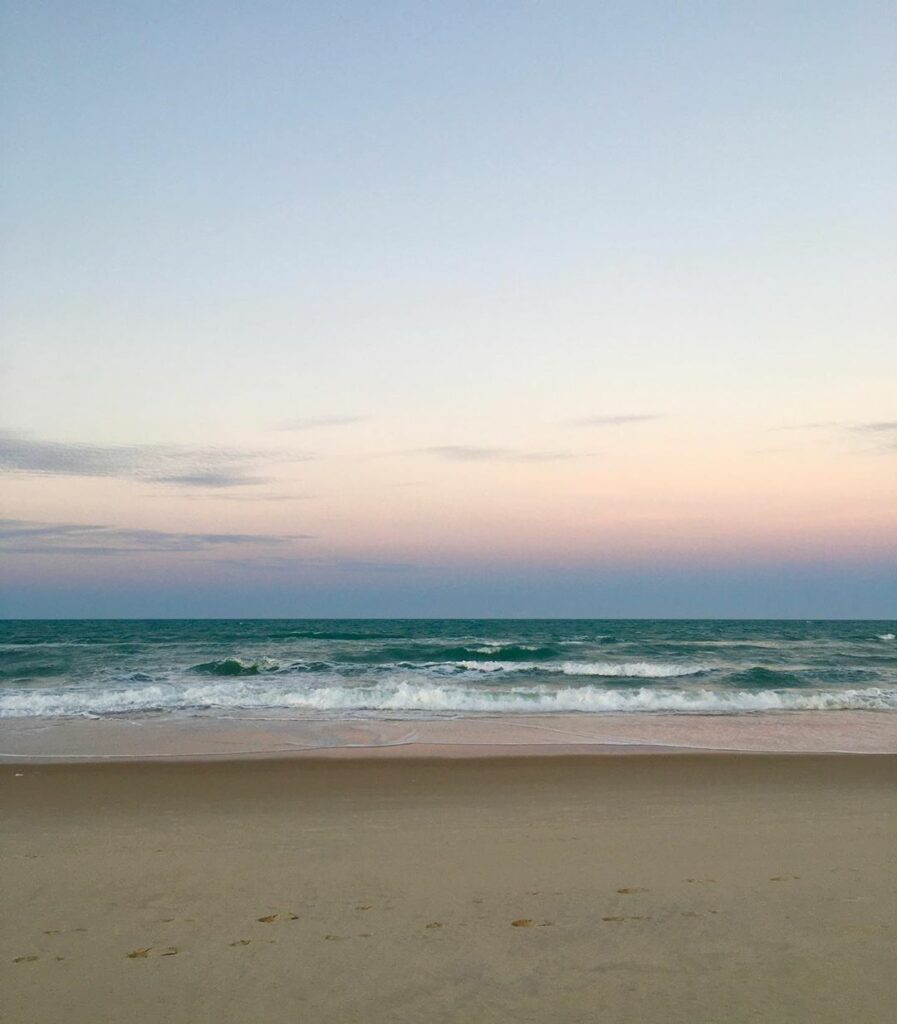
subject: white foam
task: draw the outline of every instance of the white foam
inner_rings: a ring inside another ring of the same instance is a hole
[[[707,670],[705,666],[662,663],[636,662],[624,663],[599,663],[566,661],[560,664],[560,670],[564,675],[577,676],[594,676],[620,678],[672,678],[699,674]]]
[[[484,641],[482,646],[472,648],[477,653],[493,654],[504,648],[511,647],[521,650],[532,651],[536,651],[540,649],[535,645],[527,644],[510,644],[506,642],[492,641]]]
[[[878,636],[878,639],[885,641],[892,641],[897,639],[897,635],[893,633],[887,633]]]
[[[0,696],[0,717],[96,715],[204,709],[294,709],[317,713],[355,711],[413,712],[485,712],[530,713],[564,711],[605,712],[732,713],[799,710],[897,710],[897,690],[878,687],[833,691],[720,691],[707,688],[688,690],[643,687],[636,690],[621,690],[592,686],[555,688],[533,686],[495,691],[398,680],[385,681],[372,686],[273,686],[268,680],[253,678],[201,684],[177,683],[97,690],[29,690]]]
[[[450,667],[458,667],[468,671],[481,672],[541,672],[572,676],[590,676],[612,678],[640,678],[651,679],[674,678],[699,674],[708,670],[708,666],[665,663],[635,662],[624,663],[567,661],[554,663],[515,662],[499,661],[462,661],[443,663]]]

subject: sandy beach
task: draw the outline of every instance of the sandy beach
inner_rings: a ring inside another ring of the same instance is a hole
[[[891,1021],[897,1001],[893,956],[897,918],[897,760],[894,756],[647,754],[632,756],[421,759],[289,759],[201,763],[2,765],[3,865],[1,1021],[13,1024],[69,1022],[328,1022],[511,1021],[604,1022]]]

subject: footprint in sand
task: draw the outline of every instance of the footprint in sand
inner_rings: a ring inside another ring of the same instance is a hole
[[[790,876],[781,875],[770,877],[770,881],[777,881],[799,880],[799,876]]]
[[[534,926],[534,921],[531,919],[516,919],[511,922],[511,926],[518,928],[529,928]]]
[[[354,908],[357,911],[366,911],[372,909],[372,905],[359,905]]]
[[[623,888],[619,888],[615,891],[619,894],[632,894],[648,892],[649,891],[647,888],[639,887],[625,887]]]
[[[248,939],[238,939],[228,944],[232,947],[243,946],[249,945],[252,941]]]
[[[349,937],[332,934],[327,934],[322,937],[326,941],[342,941]]]
[[[262,923],[274,923],[286,921],[298,920],[298,916],[291,912],[284,913],[277,913],[260,917],[257,920]]]
[[[14,958],[12,962],[16,963],[31,962],[35,961],[39,959],[39,955],[26,955]]]
[[[608,922],[621,922],[629,920],[634,921],[651,920],[650,916],[630,915],[625,916],[607,916],[602,918],[603,921]]]
[[[127,954],[127,957],[133,959],[140,959],[152,957],[164,957],[176,955],[180,952],[177,947],[170,946],[157,948],[153,947],[138,948]]]
[[[440,929],[444,927],[443,923],[438,921],[434,921],[427,924],[424,926],[428,929]]]

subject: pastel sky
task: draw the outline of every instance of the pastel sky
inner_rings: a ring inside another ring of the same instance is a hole
[[[13,0],[1,7],[2,77],[0,449],[2,612],[5,616],[312,615],[891,617],[897,608],[897,340],[895,336],[897,20],[892,2],[602,2],[355,3]]]

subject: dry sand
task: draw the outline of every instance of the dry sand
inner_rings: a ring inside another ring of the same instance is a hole
[[[3,891],[0,931],[0,1019],[6,1024],[52,1024],[356,1022],[558,1022],[732,1024],[740,1022],[889,1022],[897,1018],[897,756],[677,755],[436,760],[290,760],[246,762],[0,766]]]

